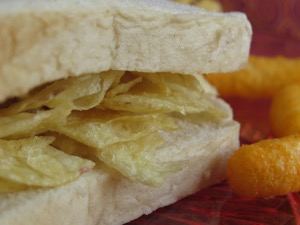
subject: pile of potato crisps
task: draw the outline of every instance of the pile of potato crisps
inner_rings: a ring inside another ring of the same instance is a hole
[[[154,74],[113,71],[96,74],[89,74],[61,80],[33,90],[27,95],[5,108],[0,109],[0,192],[18,191],[31,187],[52,187],[69,182],[95,167],[106,167],[128,178],[147,185],[159,185],[171,174],[181,169],[184,163],[180,160],[168,163],[156,159],[156,149],[161,147],[165,143],[159,132],[172,132],[179,129],[173,117],[174,113],[183,114],[200,114],[204,112],[210,114],[214,121],[227,116],[207,100],[201,84],[200,77],[165,73]]]

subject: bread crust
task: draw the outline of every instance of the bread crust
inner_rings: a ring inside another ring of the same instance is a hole
[[[78,76],[85,73],[95,73],[110,70],[122,70],[148,72],[170,72],[188,74],[198,74],[236,70],[246,63],[248,55],[252,31],[249,23],[244,14],[236,13],[230,13],[226,14],[207,12],[189,6],[172,3],[166,1],[144,0],[140,1],[134,0],[117,0],[113,1],[95,0],[70,0],[59,2],[52,0],[43,0],[38,2],[30,0],[19,1],[13,0],[0,1],[0,50],[0,103],[11,97],[23,95],[31,89],[44,83],[70,76]]]

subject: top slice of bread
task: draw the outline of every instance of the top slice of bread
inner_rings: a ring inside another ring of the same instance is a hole
[[[240,13],[227,13],[227,14],[207,12],[191,6],[177,4],[162,0],[70,0],[60,1],[52,0],[21,0],[1,0],[0,8],[0,103],[11,97],[23,95],[34,87],[47,82],[70,76],[76,76],[86,73],[94,73],[109,70],[123,70],[153,72],[173,72],[187,74],[199,74],[217,72],[225,72],[239,69],[247,60],[252,32],[251,27],[245,15]]]

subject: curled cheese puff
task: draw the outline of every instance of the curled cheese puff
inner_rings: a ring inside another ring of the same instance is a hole
[[[270,112],[270,122],[272,129],[273,134],[278,137],[286,136],[291,134],[300,133],[300,82],[298,83],[291,84],[284,87],[277,92],[272,100]]]
[[[248,99],[271,98],[277,91],[281,87],[292,82],[300,82],[300,77],[299,73],[300,69],[300,58],[285,58],[280,56],[276,57],[265,57],[255,56],[251,55],[249,59],[248,63],[244,69],[235,72],[223,74],[208,74],[206,77],[210,83],[216,87],[222,97],[240,97]]]
[[[228,182],[234,192],[238,195],[244,197],[269,197],[286,194],[291,192],[300,191],[300,135],[290,135],[292,136],[287,136],[280,139],[269,139],[261,141],[251,145],[242,145],[239,150],[235,152],[228,162],[227,172]]]

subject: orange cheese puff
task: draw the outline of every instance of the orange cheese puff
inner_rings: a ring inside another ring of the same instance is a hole
[[[296,133],[300,133],[300,81],[299,83],[291,84],[284,87],[277,92],[272,100],[270,112],[270,122],[273,134],[278,137],[280,137]],[[300,71],[299,74],[300,77]]]
[[[186,4],[191,4],[195,1],[193,0],[172,0],[175,2]]]
[[[228,182],[234,192],[238,195],[244,197],[269,197],[286,194],[291,192],[300,191],[300,135],[290,135],[292,136],[287,136],[280,139],[267,139],[254,144],[241,146],[239,150],[235,152],[233,156],[230,158],[227,169]]]
[[[217,0],[173,0],[173,1],[181,3],[193,5],[198,7],[201,8],[208,10],[218,11],[222,11],[222,7],[220,2]]]
[[[276,57],[261,57],[251,55],[245,68],[239,71],[226,74],[208,74],[206,77],[210,83],[216,87],[222,97],[240,97],[249,99],[270,98],[276,93],[278,89],[287,84],[293,82],[300,82],[300,58],[290,59],[292,58]]]

